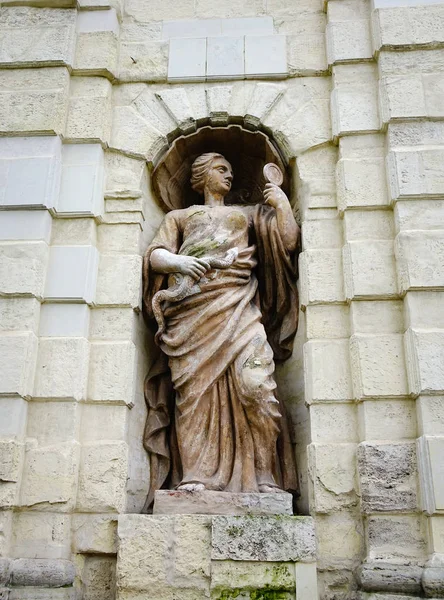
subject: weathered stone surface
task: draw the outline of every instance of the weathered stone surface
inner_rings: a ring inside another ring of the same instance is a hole
[[[37,134],[60,134],[64,133],[65,128],[68,99],[69,71],[65,68],[23,69],[5,69],[0,72],[0,131],[4,134],[26,134],[30,133]],[[14,110],[9,109],[14,105]]]
[[[72,517],[73,546],[77,552],[89,554],[93,553],[108,554],[113,554],[117,552],[117,520],[115,516],[109,515],[97,515],[77,514]]]
[[[362,505],[364,512],[396,512],[412,510],[416,510],[417,506],[416,457],[415,443],[399,443],[395,444],[366,442],[358,445],[358,468],[360,479],[360,485],[362,497]]]
[[[367,399],[359,405],[359,424],[361,440],[398,440],[415,439],[417,435],[417,427],[415,401],[404,399],[398,400],[385,400],[381,399],[375,400]]]
[[[97,285],[96,300],[96,304],[101,305],[120,305],[134,307],[138,307],[140,300],[140,288],[141,256],[131,255],[102,254],[100,258]]]
[[[320,401],[341,401],[353,399],[352,380],[351,375],[349,345],[348,340],[311,340],[304,345],[305,386],[307,402]]]
[[[362,588],[366,591],[391,592],[413,594],[419,594],[421,591],[421,584],[422,568],[414,565],[402,565],[379,562],[364,564],[359,571],[359,578]]]
[[[211,558],[215,560],[284,561],[294,561],[311,562],[315,555],[315,544],[314,521],[309,517],[293,517],[280,515],[278,516],[231,517],[219,516],[213,517],[212,526]]]
[[[441,598],[444,596],[444,567],[426,567],[423,572],[422,579],[422,586],[426,594],[426,597]]]
[[[75,569],[74,565],[71,561],[51,559],[36,559],[22,558],[13,560],[11,564],[11,583],[16,586],[27,586],[60,587],[72,585],[75,574]]]
[[[70,515],[53,512],[18,512],[14,514],[13,533],[10,556],[17,558],[44,559],[71,559]]]
[[[36,506],[50,508],[56,512],[72,510],[74,504],[77,481],[77,474],[79,455],[79,445],[73,441],[62,444],[42,447],[34,447],[29,443],[26,453],[21,492],[21,505],[31,507]]]
[[[157,490],[155,496],[153,514],[187,514],[254,515],[293,514],[291,494],[286,493],[280,494],[271,494],[259,493],[255,494],[206,491],[194,492],[167,490]]]
[[[405,335],[405,342],[409,383],[411,392],[415,394],[426,393],[439,393],[444,391],[444,369],[443,365],[444,347],[443,343],[444,337],[444,332],[441,330],[429,330],[431,331],[418,330],[409,328]]]
[[[119,598],[136,598],[146,597],[147,589],[156,598],[180,598],[201,600],[209,597],[210,575],[210,554],[211,516],[177,516],[120,515],[118,526],[119,550],[117,566],[117,586]]]
[[[375,239],[369,240],[350,241],[343,247],[343,258],[345,289],[346,296],[348,300],[375,298],[375,299],[396,297],[398,293],[396,278],[395,258],[392,241]]]
[[[376,331],[379,334],[399,334],[404,333],[405,329],[404,322],[404,305],[402,301],[393,300],[391,301],[376,301],[363,301],[351,302],[350,311],[352,330],[353,334],[375,334]]]
[[[5,295],[32,295],[38,298],[42,298],[44,289],[44,285],[49,251],[46,243],[42,241],[28,242],[4,243],[0,244],[0,292]]]
[[[79,486],[77,498],[77,508],[83,512],[123,512],[126,500],[125,495],[125,490],[127,474],[127,454],[128,450],[126,442],[110,442],[105,441],[85,444],[82,449],[79,476]]]
[[[308,445],[308,465],[312,488],[312,500],[311,504],[316,513],[329,513],[340,509],[357,505],[358,501],[357,492],[356,461],[356,444],[314,444]]]
[[[398,279],[400,288],[403,292],[411,289],[426,288],[435,289],[444,289],[444,231],[402,231],[396,238],[395,250],[397,258]]]
[[[338,201],[338,207],[342,212],[348,208],[367,207],[376,208],[382,206],[387,206],[389,201],[386,181],[384,159],[381,157],[373,157],[371,158],[349,159],[342,159],[338,162],[337,169]]]
[[[368,559],[376,561],[389,561],[395,558],[399,562],[421,562],[425,560],[427,553],[427,549],[425,525],[424,518],[411,515],[392,515],[390,516],[369,516],[367,524]]]
[[[32,395],[32,386],[37,356],[37,338],[32,332],[28,333],[15,333],[7,335],[3,335],[0,339],[0,354],[3,366],[3,372],[0,384],[0,392],[4,395],[18,395],[24,397]]]
[[[71,587],[67,588],[49,589],[46,587],[19,587],[10,589],[8,600],[75,600],[75,590]]]
[[[354,392],[356,398],[370,398],[408,396],[408,388],[404,354],[403,338],[402,334],[370,335],[355,334],[351,337],[350,345]]]
[[[288,563],[225,561],[213,561],[211,568],[211,600],[222,600],[230,596],[235,597],[240,594],[246,594],[250,599],[255,591],[259,596],[262,592],[271,594],[274,592],[280,595],[286,592],[294,592],[296,585],[294,564]]]
[[[38,398],[48,399],[53,398],[80,400],[86,398],[86,388],[88,372],[89,342],[84,338],[40,338],[39,351],[36,370],[36,376],[33,395]]]
[[[84,562],[79,578],[82,584],[83,591],[83,600],[115,600],[116,596],[116,561],[115,557],[92,556],[86,556]]]
[[[320,338],[326,339],[346,338],[350,336],[349,310],[347,306],[335,305],[311,305],[306,307],[306,317],[307,339]]]
[[[89,369],[88,398],[95,401],[123,403],[129,405],[134,402],[133,393],[135,370],[136,349],[133,342],[112,342],[91,342],[91,356]]]
[[[301,275],[301,303],[305,306],[313,304],[332,302],[341,302],[345,300],[343,281],[341,250],[329,250],[317,249],[315,250],[307,250],[300,255]]]
[[[444,447],[444,437],[434,437],[422,436],[418,441],[418,459],[420,474],[422,508],[429,514],[431,514],[444,509],[444,484],[443,477],[442,454]]]
[[[319,515],[315,517],[318,566],[321,569],[333,569],[331,570],[353,569],[360,564],[365,555],[364,550],[364,534],[361,514],[359,510],[354,509],[350,510],[336,511],[331,514]],[[343,582],[340,587],[345,584]]]
[[[442,26],[444,19],[443,6],[412,6],[403,4],[393,8],[389,7],[374,11],[373,18],[373,26],[374,46],[377,51],[382,47],[402,47],[409,48],[415,45],[428,46],[435,46],[437,42],[443,41]]]
[[[6,558],[0,558],[0,586],[3,585],[7,585],[9,581],[10,577],[10,560]]]
[[[310,407],[310,414],[311,436],[313,442],[328,443],[337,443],[358,442],[358,427],[357,408],[355,404],[351,403],[330,403],[328,404],[315,404]]]
[[[418,421],[418,433],[421,435],[444,435],[444,396],[426,396],[421,396],[417,399]]]

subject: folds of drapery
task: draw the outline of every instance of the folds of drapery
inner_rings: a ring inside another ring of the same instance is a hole
[[[227,306],[225,316],[221,308],[222,320],[236,312],[233,322],[242,320],[242,306],[253,301],[260,308],[263,324],[276,361],[286,360],[291,354],[298,323],[297,268],[296,256],[288,253],[281,238],[274,209],[265,205],[256,205],[253,214],[254,238],[256,249],[254,261],[251,253],[240,257],[241,266],[248,268],[248,260],[256,273],[257,287],[254,278],[242,287],[242,278],[234,265],[233,283],[234,295],[239,294],[237,305]],[[145,397],[148,413],[144,434],[144,446],[150,456],[150,489],[144,511],[151,505],[155,490],[167,484],[172,487],[180,482],[182,473],[174,422],[176,395],[166,355],[162,351],[145,379]],[[150,266],[151,253],[158,247],[177,253],[179,249],[179,235],[171,218],[163,227],[155,242],[147,249],[143,265],[143,309],[146,320],[152,327],[154,322],[151,305],[154,294],[167,286],[168,276],[153,272]],[[297,479],[284,404],[280,400],[281,422],[281,433],[278,440],[281,480],[284,489],[297,493]],[[198,394],[208,390],[208,379],[206,371],[198,368],[192,377],[187,377],[187,360],[173,376],[176,385],[181,389],[181,402],[192,394]],[[250,337],[246,333],[243,340],[241,335],[234,336],[238,347],[229,348],[229,335],[222,336],[227,355],[218,357],[216,370],[211,370],[219,377],[228,369],[230,363]],[[210,282],[204,291],[216,306],[221,302],[229,302],[227,291],[230,273],[226,272],[224,284],[219,293],[217,289],[218,281]],[[172,323],[188,310],[188,317],[192,323],[193,304],[199,304],[199,298],[187,298],[182,303],[167,309]],[[213,335],[214,349],[218,348],[217,341],[210,326],[208,336]],[[198,309],[199,319],[202,326],[202,310]],[[209,347],[206,351],[207,358],[212,355]],[[208,319],[215,318],[209,310]],[[186,338],[185,345],[191,341]],[[177,348],[180,355],[180,343]],[[196,333],[192,339],[197,340]]]

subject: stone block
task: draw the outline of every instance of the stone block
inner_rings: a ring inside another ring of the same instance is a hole
[[[91,311],[90,332],[90,338],[93,340],[106,340],[110,341],[127,340],[133,336],[133,331],[139,318],[132,308],[126,308],[113,307],[109,308],[95,308]]]
[[[233,561],[214,561],[211,568],[211,599],[216,600],[221,600],[228,597],[234,598],[238,595],[249,598],[256,593],[260,597],[261,591],[265,594],[278,594],[282,597],[285,592],[294,592],[296,586],[294,565],[290,563],[251,562]]]
[[[269,77],[281,77],[286,75],[287,71],[286,44],[286,35],[268,35],[264,36],[256,35],[245,35],[245,74],[247,78],[253,78],[258,76]]]
[[[392,211],[386,210],[376,210],[374,209],[370,211],[366,210],[346,210],[344,213],[344,236],[346,241],[371,240],[375,239],[388,240],[393,240],[395,233],[395,229],[393,215]]]
[[[405,399],[401,400],[367,400],[359,405],[359,410],[360,430],[361,440],[400,440],[415,439],[417,434],[415,407],[414,401]]]
[[[314,600],[318,598],[318,587],[316,563],[295,563],[296,589],[296,600]]]
[[[11,210],[1,212],[0,229],[0,241],[17,241],[22,240],[26,241],[35,240],[41,240],[48,243],[50,239],[52,218],[48,211]]]
[[[342,404],[338,403],[332,404],[315,404],[310,407],[310,418],[311,438],[314,443],[332,444],[341,443],[358,442],[358,426],[357,409],[356,405],[349,403]]]
[[[87,141],[99,141],[103,144],[110,142],[111,126],[111,105],[112,85],[105,77],[75,77],[71,79],[68,117],[65,136],[69,139]]]
[[[57,588],[72,585],[75,574],[75,566],[71,561],[59,559],[41,559],[19,558],[12,561],[11,566],[11,582],[13,586],[32,586],[53,587]]]
[[[65,399],[80,400],[86,398],[86,390],[88,373],[89,343],[86,338],[41,338],[39,342],[39,348],[33,397],[44,399]]]
[[[427,597],[442,597],[444,593],[444,570],[441,563],[438,567],[426,567],[423,572],[421,581],[423,589]]]
[[[141,256],[133,255],[102,254],[100,259],[97,286],[96,301],[97,305],[106,305],[138,307],[140,302],[141,286],[141,266],[142,260]]]
[[[43,304],[41,308],[39,330],[40,337],[88,337],[90,313],[90,309],[87,305],[79,304],[58,304]]]
[[[0,350],[1,362],[3,366],[0,388],[0,395],[7,396],[11,396],[16,395],[26,397],[31,395],[37,356],[37,347],[38,341],[36,337],[32,332],[27,333],[13,333],[0,337]]]
[[[174,594],[188,600],[208,598],[210,581],[211,517],[202,515],[166,516],[128,515],[120,515],[118,524],[119,554],[117,568],[117,583],[119,595],[128,592],[146,594],[147,588],[156,597],[174,598]]]
[[[91,554],[115,554],[117,551],[117,520],[115,516],[109,515],[98,515],[76,514],[72,516],[72,526],[73,546],[76,553]]]
[[[138,253],[141,240],[141,231],[139,223],[125,223],[109,224],[103,223],[98,228],[98,251],[103,253],[118,252],[124,254],[134,254]],[[132,209],[127,205],[133,201],[129,200],[106,200],[106,211],[108,212],[112,202],[115,209],[115,204],[122,202],[125,208]],[[138,205],[137,208],[142,208],[142,200],[137,200]],[[134,210],[134,215],[142,213],[137,210]],[[122,212],[119,210],[115,210],[116,213]]]
[[[326,42],[324,32],[320,33],[312,33],[310,29],[303,29],[302,32],[294,35],[287,35],[287,64],[288,74],[293,76],[297,75],[302,76],[325,74],[328,68],[326,52]]]
[[[0,299],[0,332],[10,332],[17,331],[32,332],[37,334],[40,311],[40,303],[36,298],[16,297],[4,297]]]
[[[0,16],[0,28],[4,42],[0,48],[0,63],[3,67],[38,66],[49,66],[72,65],[74,56],[76,11],[69,9],[60,10],[55,8],[36,8],[28,6],[3,7]]]
[[[337,178],[338,208],[343,211],[349,208],[356,208],[360,207],[371,208],[377,208],[383,206],[388,206],[389,201],[385,173],[384,158],[377,158],[357,159],[342,159],[338,162],[337,169]]]
[[[133,82],[142,81],[167,81],[167,76],[169,63],[167,58],[173,56],[174,66],[179,72],[177,79],[187,79],[186,75],[181,78],[180,74],[182,62],[178,56],[180,51],[173,52],[166,41],[151,40],[151,38],[141,33],[131,36],[131,39],[125,39],[120,42],[119,63],[119,79],[123,81]],[[181,40],[171,40],[172,45],[176,48]],[[193,55],[193,49],[190,49],[188,54]],[[190,65],[187,66],[183,65],[184,69],[190,69]],[[200,60],[200,53],[197,52],[197,59]],[[205,61],[205,51],[202,59]],[[142,39],[136,38],[142,35]],[[183,40],[191,42],[193,40]]]
[[[315,220],[305,221],[302,225],[302,238],[303,250],[314,249],[341,248],[343,244],[342,233],[342,223],[336,219],[324,219],[320,220]]]
[[[398,234],[395,243],[395,251],[397,260],[399,286],[402,292],[412,289],[424,288],[435,289],[440,288],[444,289],[444,230],[437,231],[404,231]]]
[[[372,49],[370,27],[370,19],[354,19],[356,20],[338,21],[330,21],[327,26],[327,54],[328,64],[332,65],[344,62],[356,62],[372,58]]]
[[[345,288],[347,300],[392,298],[398,296],[395,262],[395,256],[392,240],[377,240],[351,241],[343,247],[343,257]]]
[[[329,339],[342,338],[348,338],[350,334],[349,314],[349,310],[347,306],[339,305],[329,305],[311,305],[306,307],[306,333],[308,339],[325,338]]]
[[[0,397],[0,436],[5,438],[22,439],[26,430],[27,406],[28,403],[21,397]]]
[[[323,569],[338,569],[351,568],[352,566],[360,563],[360,557],[363,556],[364,544],[364,534],[362,528],[362,517],[353,511],[344,510],[335,512],[330,515],[317,515],[315,520],[316,526],[316,538],[318,549],[318,568]]]
[[[51,245],[56,246],[72,245],[74,246],[78,245],[82,246],[91,245],[95,245],[97,240],[95,219],[92,217],[84,217],[66,218],[57,218],[53,220],[51,240]]]
[[[49,252],[47,243],[41,241],[34,242],[8,242],[0,243],[0,293],[3,295],[30,295],[42,298]]]
[[[128,411],[128,407],[116,405],[96,404],[83,404],[82,409],[82,422],[80,430],[82,442],[89,442],[105,440],[125,441],[127,434],[128,422],[130,418]],[[106,428],[103,428],[103,422],[107,423]]]
[[[426,117],[428,112],[426,102],[422,78],[420,73],[398,76],[386,76],[381,79],[380,84],[380,114],[382,123],[385,124],[397,119],[415,118]]]
[[[418,394],[422,393],[429,394],[435,394],[444,391],[443,345],[444,341],[444,332],[440,330],[422,331],[409,328],[405,335],[405,342],[409,383],[410,389],[413,394]]]
[[[304,306],[311,304],[343,302],[345,298],[343,287],[342,260],[340,250],[333,250],[307,250],[300,255],[301,291],[301,304]]]
[[[405,396],[409,394],[404,352],[403,338],[402,334],[367,335],[355,334],[350,339],[350,347],[354,392],[357,399],[374,398],[387,398],[401,396]]]
[[[405,330],[403,308],[403,301],[394,300],[392,301],[352,301],[350,307],[350,312],[352,329],[352,333],[357,334],[374,334],[376,331],[380,334],[392,334],[403,333]]]
[[[334,88],[331,102],[333,135],[338,136],[368,132],[375,132],[380,130],[377,87],[376,88],[377,76],[376,67],[371,64],[360,64],[359,66],[351,65],[338,65],[333,68],[333,74]]]
[[[69,442],[78,438],[80,406],[76,403],[70,402],[30,402],[28,408],[28,414],[27,437],[37,440],[38,444],[42,446],[60,443]]]
[[[77,499],[77,510],[81,512],[124,512],[126,501],[126,491],[128,452],[127,444],[123,442],[112,442],[105,441],[84,444],[82,448]]]
[[[148,174],[146,161],[128,157],[116,152],[107,151],[105,155],[105,196],[108,198],[138,198],[142,196],[145,189],[149,188],[148,181]],[[154,200],[150,198],[150,203],[153,209],[163,213]]]
[[[318,401],[341,401],[353,399],[348,340],[313,340],[306,343],[304,347],[305,385],[306,401],[310,403]]]
[[[42,136],[42,137],[9,137],[0,138],[0,179],[2,183],[0,194],[0,207],[7,208],[31,207],[36,208],[51,208],[56,204],[58,196],[61,164],[61,140],[57,137]],[[20,231],[19,223],[16,223],[17,231]],[[31,240],[33,235],[30,231],[25,239],[31,235]],[[43,225],[42,233],[46,231]]]
[[[169,46],[168,73],[168,80],[184,80],[188,79],[203,80],[206,75],[206,66],[207,42],[206,38],[177,38],[170,39]]]
[[[93,300],[95,292],[98,266],[98,253],[95,247],[91,245],[79,245],[77,246],[52,246],[50,250],[48,269],[45,287],[45,299],[50,300],[75,300],[89,303]]]
[[[74,69],[82,74],[104,75],[113,79],[117,73],[119,25],[114,7],[107,10],[93,11],[82,11],[78,13],[77,22],[77,43],[74,64]]]
[[[435,328],[444,329],[444,315],[442,309],[442,292],[426,291],[412,291],[406,293],[404,303],[406,326],[421,329],[433,329]]]
[[[383,6],[383,10],[375,10],[373,14],[373,29],[374,49],[378,50],[385,47],[410,48],[416,45],[433,47],[439,42],[444,41],[442,30],[444,19],[444,11],[442,6],[412,6],[402,3],[404,7],[398,2],[398,6],[392,4],[393,8]],[[416,5],[423,2],[415,2]]]
[[[358,502],[356,472],[356,444],[327,444],[313,443],[308,446],[308,465],[312,491],[312,509],[317,513],[330,513],[342,509],[356,506]]]
[[[70,516],[62,513],[46,512],[33,511],[35,512],[18,512],[14,514],[13,531],[13,536],[11,546],[11,556],[18,558],[47,559],[69,559],[71,556]]]
[[[176,490],[157,490],[155,494],[153,514],[157,515],[192,514],[245,515],[269,515],[282,514],[293,515],[292,494],[284,493],[279,494],[239,493],[220,492],[214,491],[191,492]]]
[[[418,435],[444,435],[444,396],[420,396],[416,400],[418,424]]]
[[[62,512],[71,511],[74,505],[77,480],[79,446],[75,441],[50,446],[40,447],[29,445],[26,452],[21,491],[21,506],[34,507],[38,509],[49,508],[56,512]]]
[[[394,211],[396,230],[399,232],[406,230],[439,230],[441,227],[441,217],[444,212],[444,201],[436,199],[432,200],[420,199],[422,200],[400,200],[395,203]]]
[[[291,561],[296,562],[313,562],[316,551],[314,524],[312,517],[279,516],[257,516],[253,517],[243,516],[215,516],[212,520],[211,560],[223,560],[277,562]]]
[[[367,520],[367,529],[368,559],[372,561],[391,561],[394,559],[407,562],[414,561],[423,561],[427,555],[426,534],[423,517],[414,515],[392,515],[390,516],[370,516]]]
[[[434,552],[440,554],[444,553],[444,519],[442,515],[438,516],[434,516],[429,518],[430,531],[431,537],[431,545]]]
[[[5,69],[0,72],[0,133],[17,135],[36,134],[63,134],[65,130],[68,100],[69,72],[65,67],[51,67],[53,68],[13,69]],[[10,110],[12,105],[15,110]]]
[[[398,593],[413,594],[417,595],[421,590],[421,582],[422,568],[415,565],[401,565],[390,562],[375,561],[364,564],[358,571],[358,579],[361,589],[370,592],[374,591],[383,592],[382,594],[369,595],[371,600],[391,600],[396,598],[411,600],[413,596],[399,596],[390,594],[390,592]]]
[[[115,598],[116,590],[116,561],[115,557],[92,556],[86,556],[81,573],[80,578],[84,592],[83,596],[84,600],[110,600]]]
[[[10,542],[12,531],[13,510],[2,510],[0,513],[0,557],[7,557],[11,555],[10,550]]]
[[[379,443],[363,442],[358,447],[358,468],[360,480],[362,507],[364,513],[392,512],[400,512],[415,511],[417,507],[417,472],[415,443],[411,442],[400,443]]]
[[[387,167],[392,200],[413,198],[414,199],[418,197],[428,198],[441,197],[444,190],[444,175],[443,168],[444,150],[439,148],[419,150],[415,149],[409,150],[394,150],[389,152],[387,156]]]
[[[242,35],[236,36],[207,37],[207,50],[206,73],[207,78],[242,78],[244,74],[244,38]]]
[[[58,214],[78,216],[83,215],[100,216],[104,211],[103,195],[104,189],[104,174],[103,151],[100,144],[82,144],[80,145],[65,145],[62,150],[62,172],[59,202],[56,210]]]
[[[130,405],[133,401],[133,389],[135,374],[135,345],[131,342],[92,342],[91,349],[90,371],[88,389],[88,398],[95,401],[124,403]]]
[[[185,0],[178,5],[175,0],[154,0],[150,6],[150,11],[146,12],[146,6],[139,0],[129,0],[127,6],[125,6],[125,12],[135,20],[142,23],[151,21],[154,14],[158,20],[186,19],[193,18],[195,14],[194,0]]]
[[[2,484],[7,483],[17,483],[19,480],[20,472],[23,456],[23,444],[13,440],[0,440],[0,480]]]
[[[435,437],[423,436],[418,439],[418,456],[421,490],[421,499],[422,509],[431,514],[444,510],[444,470],[442,458],[442,453],[444,449],[444,436],[440,437]]]

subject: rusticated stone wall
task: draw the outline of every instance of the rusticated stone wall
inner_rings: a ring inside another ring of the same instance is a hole
[[[149,185],[152,168],[175,139],[207,125],[223,127],[233,123],[269,134],[294,174],[292,201],[302,226],[303,251],[300,257],[301,322],[293,358],[278,368],[279,382],[291,415],[302,490],[299,511],[315,517],[319,587],[322,600],[392,600],[397,597],[444,597],[444,108],[444,3],[434,0],[231,0],[216,4],[207,0],[3,0],[0,5],[0,225],[0,596],[10,600],[111,600],[115,597],[116,525],[118,514],[141,511],[148,487],[149,463],[141,443],[145,414],[142,385],[152,357],[152,343],[140,316],[141,257],[163,216]]]

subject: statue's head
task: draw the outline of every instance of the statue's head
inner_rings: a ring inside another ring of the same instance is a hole
[[[221,154],[215,153],[206,153],[199,156],[193,163],[191,169],[191,183],[192,189],[200,194],[204,194],[206,189],[213,194],[219,194],[223,196],[227,195],[231,188],[231,184],[233,179],[233,174],[231,165]]]

